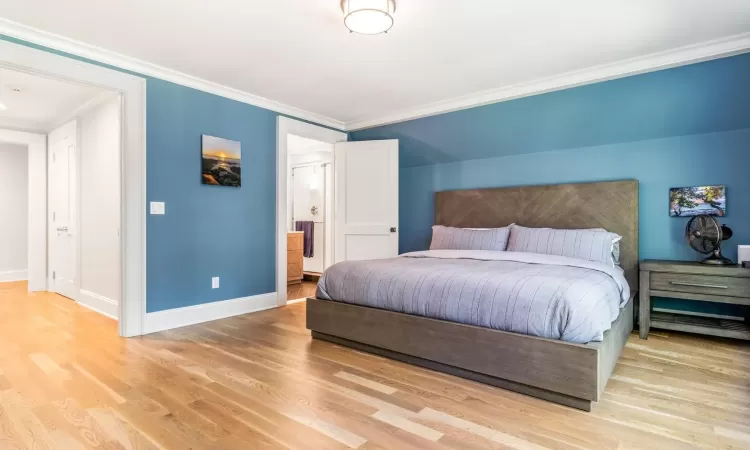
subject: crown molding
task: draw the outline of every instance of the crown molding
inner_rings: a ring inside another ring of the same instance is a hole
[[[0,18],[0,34],[109,65],[143,75],[157,78],[276,112],[281,114],[343,131],[353,131],[401,122],[559,90],[650,72],[726,57],[750,51],[750,33],[745,33],[656,53],[580,70],[437,102],[384,115],[365,117],[349,122],[345,122],[304,110],[154,64],[40,30],[2,18]]]
[[[380,116],[368,117],[346,123],[346,131],[353,131],[396,123],[520,98],[650,72],[736,55],[750,51],[750,32],[656,53],[552,76],[536,80],[433,103]]]
[[[160,79],[276,112],[280,114],[311,122],[340,130],[345,128],[344,122],[255,95],[233,88],[134,58],[21,24],[0,17],[0,34],[38,45],[92,60],[143,75]]]

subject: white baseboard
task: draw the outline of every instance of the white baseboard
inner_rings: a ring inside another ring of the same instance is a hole
[[[235,316],[278,307],[277,293],[273,292],[253,296],[208,303],[156,312],[146,314],[143,330],[147,334]]]
[[[118,316],[118,302],[95,293],[81,289],[77,301],[78,304],[106,316],[117,320]]]
[[[28,274],[27,270],[13,270],[11,271],[0,271],[0,282],[26,281],[28,278]]]

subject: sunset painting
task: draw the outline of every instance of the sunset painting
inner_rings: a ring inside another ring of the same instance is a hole
[[[225,186],[241,187],[241,146],[240,142],[220,138],[206,135],[202,135],[202,184]]]

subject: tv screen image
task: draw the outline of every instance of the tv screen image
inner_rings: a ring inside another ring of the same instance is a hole
[[[674,188],[670,189],[670,216],[677,217],[689,217],[703,214],[724,217],[726,214],[726,190],[725,186],[702,186],[698,187],[692,187]]]

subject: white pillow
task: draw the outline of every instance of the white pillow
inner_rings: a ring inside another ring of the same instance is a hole
[[[619,243],[623,238],[619,235],[600,229],[573,229],[529,228],[516,225],[512,226],[507,249],[511,251],[556,255],[597,262],[601,262],[613,267],[619,264]]]
[[[505,251],[510,233],[510,227],[486,229],[456,228],[437,225],[432,227],[433,233],[430,250],[486,250]]]

